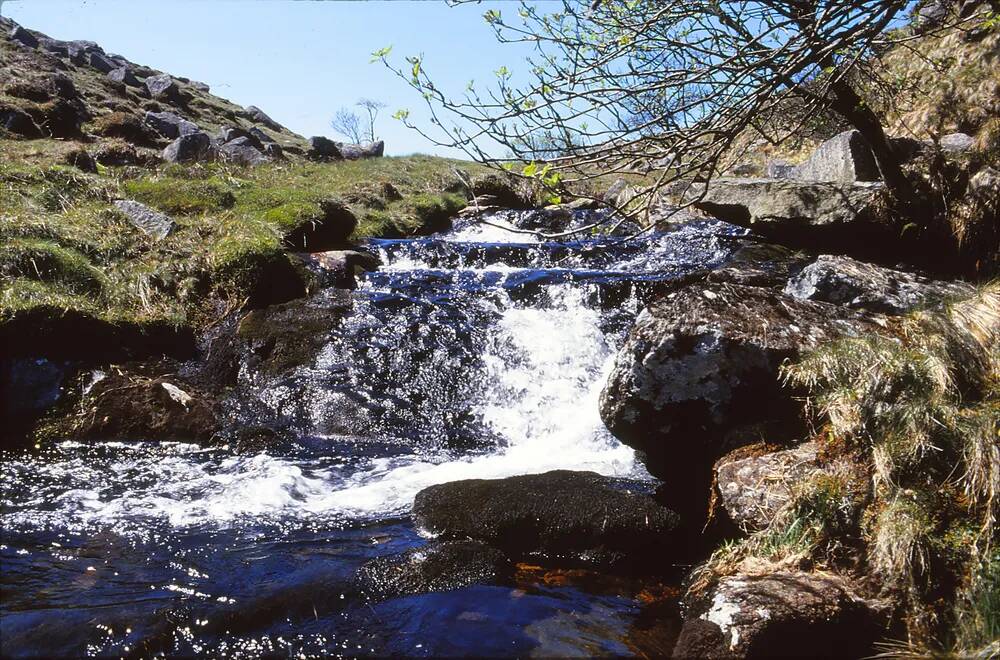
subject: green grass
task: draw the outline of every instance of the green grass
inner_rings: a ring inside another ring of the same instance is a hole
[[[122,191],[126,196],[173,215],[188,215],[206,213],[217,213],[230,208],[235,204],[235,197],[229,186],[216,179],[198,180],[187,180],[168,177],[145,179],[123,182]]]

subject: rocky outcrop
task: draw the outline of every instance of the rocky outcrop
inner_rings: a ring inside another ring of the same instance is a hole
[[[475,541],[446,541],[414,549],[402,554],[376,558],[363,565],[357,574],[361,590],[373,600],[381,600],[401,596],[453,590],[476,584],[491,584],[505,582],[513,577],[514,570],[509,560],[499,550]]]
[[[39,40],[29,31],[19,25],[15,25],[11,30],[8,35],[11,40],[29,48],[37,48],[39,45]]]
[[[270,161],[268,157],[252,144],[251,138],[247,137],[239,137],[224,144],[218,148],[217,153],[221,161],[250,167],[264,164]]]
[[[206,159],[211,155],[211,139],[207,134],[199,131],[180,136],[165,149],[162,154],[163,160],[167,162],[177,162],[184,163],[195,162]]]
[[[169,75],[163,74],[148,77],[144,82],[148,92],[153,99],[160,99],[168,101],[176,100],[179,95],[179,88],[177,82]]]
[[[880,180],[881,176],[871,149],[858,130],[850,130],[839,134],[821,144],[808,160],[786,172],[789,178],[806,181],[834,182],[848,184],[856,182],[868,182]]]
[[[185,119],[177,114],[169,112],[156,112],[146,111],[144,118],[144,122],[163,136],[167,138],[174,139],[181,136],[188,135],[199,132],[199,127],[194,123]]]
[[[172,218],[141,203],[129,200],[116,200],[114,205],[131,223],[148,235],[160,241],[170,234],[177,225]]]
[[[712,591],[704,605],[689,612],[673,652],[673,658],[823,657],[868,657],[881,632],[880,618],[871,606],[842,578],[831,574],[777,569],[760,574],[738,574],[722,578]]]
[[[941,302],[950,298],[971,294],[972,287],[963,283],[931,280],[916,274],[885,268],[861,262],[842,256],[821,255],[788,281],[783,292],[798,299],[820,301],[883,313],[900,314],[915,308]]]
[[[344,156],[340,151],[338,144],[333,141],[321,136],[314,136],[309,139],[309,150],[307,153],[307,157],[312,160],[323,162],[343,160]]]
[[[122,66],[114,69],[108,72],[107,76],[109,80],[132,87],[140,87],[144,85],[134,74],[130,68]]]
[[[869,332],[876,326],[869,315],[828,304],[797,300],[769,289],[699,280],[651,302],[640,315],[618,355],[600,401],[601,416],[613,434],[635,449],[651,473],[665,480],[674,499],[667,505],[695,518],[704,517],[712,464],[729,451],[765,438],[776,444],[799,437],[804,433],[801,405],[780,383],[779,368],[786,359],[795,359],[802,351],[839,336]]]
[[[590,472],[554,471],[546,473],[498,479],[458,481],[429,487],[416,495],[413,511],[416,525],[444,539],[472,539],[500,549],[513,559],[534,554],[577,558],[600,563],[620,564],[626,561],[635,565],[644,561],[661,561],[671,553],[671,532],[678,526],[678,516],[656,502],[640,483],[613,479]]]
[[[766,447],[754,452],[755,446],[737,450],[719,460],[714,467],[715,481],[719,502],[732,522],[745,531],[755,531],[767,527],[779,509],[790,501],[795,486],[804,482],[819,471],[816,445],[810,441],[788,450],[767,452]]]
[[[384,141],[377,141],[363,144],[355,144],[337,143],[337,146],[344,159],[353,160],[368,158],[382,157],[384,153]]]
[[[274,120],[258,107],[250,105],[246,107],[243,114],[247,119],[263,125],[273,130],[278,131],[283,130],[283,126]]]

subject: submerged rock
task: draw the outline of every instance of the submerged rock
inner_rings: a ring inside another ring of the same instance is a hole
[[[453,590],[476,584],[489,584],[507,581],[512,578],[515,569],[501,551],[476,541],[447,541],[438,542],[400,554],[376,558],[364,564],[358,572],[358,578],[362,591],[375,601],[401,596]]]
[[[972,287],[963,283],[936,281],[914,274],[873,265],[842,256],[822,255],[789,280],[784,290],[786,294],[802,300],[814,300],[890,314],[901,314],[914,308],[944,301],[949,298],[971,294]]]
[[[671,550],[671,532],[679,525],[678,515],[660,505],[637,484],[602,476],[595,473],[558,470],[545,473],[499,479],[459,481],[428,487],[416,495],[413,511],[416,525],[445,539],[473,539],[497,548],[514,558],[535,554],[572,557],[602,563],[662,561]]]
[[[673,652],[673,658],[823,657],[869,657],[881,631],[880,618],[865,600],[858,596],[845,580],[835,575],[816,572],[775,570],[759,575],[739,574],[722,578],[710,594],[705,605],[688,614]]]
[[[325,252],[309,253],[302,253],[298,255],[309,270],[318,276],[319,286],[330,286],[348,289],[353,289],[357,287],[356,277],[359,272],[368,272],[376,270],[381,265],[378,257],[370,252],[357,250],[334,250]]]
[[[839,336],[858,334],[875,328],[872,319],[856,311],[827,304],[797,300],[768,289],[726,283],[694,282],[651,302],[640,315],[619,353],[600,400],[601,418],[615,436],[636,449],[651,474],[667,481],[670,506],[703,518],[708,497],[711,468],[715,461],[732,449],[764,439],[778,443],[802,436],[805,430],[801,405],[781,383],[778,370],[785,359],[795,359],[803,350]]]

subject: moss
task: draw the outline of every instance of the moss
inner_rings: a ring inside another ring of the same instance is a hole
[[[59,282],[69,290],[78,293],[101,293],[106,285],[106,276],[82,254],[72,249],[63,247],[52,241],[28,238],[7,240],[0,247],[0,276],[5,277],[32,279],[45,282]]]
[[[196,181],[186,181],[173,178],[129,180],[123,184],[123,190],[126,195],[136,200],[147,204],[169,214],[191,214],[220,212],[230,208],[235,204],[235,196],[227,186],[217,179],[211,179]]]
[[[120,138],[135,144],[146,144],[151,142],[151,138],[141,118],[134,114],[123,112],[113,112],[97,117],[92,123],[91,129],[97,134],[106,137]]]

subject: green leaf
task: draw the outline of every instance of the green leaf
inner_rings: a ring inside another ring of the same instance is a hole
[[[395,120],[406,121],[409,115],[409,110],[405,109],[398,109],[392,116]]]
[[[537,163],[533,162],[523,168],[522,174],[527,177],[533,177],[537,174],[538,168]]]
[[[370,62],[375,62],[379,60],[383,59],[388,56],[392,49],[391,45],[372,52],[371,55],[372,56]]]

